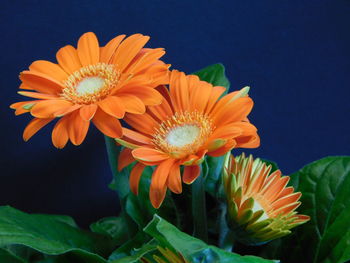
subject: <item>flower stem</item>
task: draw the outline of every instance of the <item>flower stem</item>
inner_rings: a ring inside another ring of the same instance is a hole
[[[205,193],[204,184],[204,180],[203,176],[199,176],[192,184],[192,213],[194,229],[194,236],[204,241],[204,242],[208,242],[207,222],[206,207]]]

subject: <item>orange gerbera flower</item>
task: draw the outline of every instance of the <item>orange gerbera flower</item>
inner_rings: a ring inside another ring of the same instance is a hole
[[[53,144],[59,148],[63,148],[69,139],[75,145],[81,144],[85,138],[91,120],[98,129],[106,135],[114,138],[122,136],[122,128],[118,119],[124,118],[125,112],[137,114],[145,113],[145,105],[157,105],[161,103],[162,97],[154,88],[159,85],[168,83],[168,66],[158,60],[165,54],[163,48],[151,49],[143,48],[150,37],[139,34],[135,34],[125,39],[125,35],[121,35],[114,38],[105,47],[99,47],[99,42],[94,33],[90,32],[81,36],[77,45],[77,49],[70,45],[61,48],[56,55],[58,64],[42,60],[35,61],[30,66],[28,71],[24,71],[19,75],[22,82],[21,89],[33,91],[18,91],[21,95],[33,98],[33,100],[15,103],[11,105],[17,115],[28,112],[35,117],[24,130],[23,138],[26,141],[44,126],[56,118],[60,118],[53,129],[52,136]]]
[[[247,96],[248,87],[220,98],[225,91],[225,87],[214,87],[209,83],[202,81],[195,75],[187,75],[175,70],[171,72],[169,91],[163,86],[158,89],[165,98],[161,105],[148,107],[147,112],[142,115],[127,114],[124,119],[133,129],[123,128],[123,137],[116,141],[127,147],[122,152],[119,159],[119,170],[137,159],[138,163],[134,167],[130,176],[130,185],[133,192],[137,194],[139,180],[145,165],[157,165],[152,177],[150,192],[150,199],[154,207],[159,208],[165,196],[167,188],[176,193],[182,193],[180,170],[181,165],[185,166],[182,178],[183,183],[191,184],[200,174],[199,164],[203,161],[206,154],[213,156],[221,156],[235,147],[255,148],[259,146],[260,140],[255,127],[246,119],[253,106],[253,100]]]

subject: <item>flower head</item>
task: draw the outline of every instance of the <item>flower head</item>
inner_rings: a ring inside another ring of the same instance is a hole
[[[259,159],[254,160],[252,156],[246,158],[244,154],[235,158],[228,153],[226,157],[223,173],[224,188],[227,197],[228,211],[227,217],[229,225],[235,236],[235,238],[244,243],[251,244],[257,244],[266,242],[286,235],[290,233],[290,229],[306,222],[310,219],[309,216],[297,214],[296,210],[300,204],[299,199],[301,196],[301,192],[294,192],[294,188],[286,186],[289,180],[289,176],[282,176],[279,169],[271,173],[271,165],[267,166],[264,162]]]
[[[145,165],[157,165],[152,177],[150,192],[150,199],[154,207],[159,208],[165,196],[167,188],[176,193],[182,193],[180,166],[184,166],[182,181],[188,184],[192,183],[200,174],[200,164],[204,159],[205,155],[216,156],[221,156],[235,147],[255,148],[259,146],[260,142],[256,128],[248,121],[247,117],[253,106],[253,101],[247,95],[247,88],[231,93],[220,98],[226,89],[218,86],[214,87],[208,83],[200,80],[197,76],[191,75],[187,76],[183,73],[175,70],[171,72],[169,90],[163,86],[158,89],[164,98],[161,105],[149,107],[144,115],[126,114],[124,119],[133,129],[123,128],[123,137],[116,140],[126,147],[119,157],[119,170],[135,160],[139,161],[134,167],[130,176],[130,185],[133,192],[137,194],[139,180]]]
[[[158,59],[165,54],[164,49],[149,49],[143,48],[150,37],[139,34],[135,34],[127,38],[123,35],[117,36],[104,46],[100,48],[98,40],[94,33],[90,32],[82,35],[79,40],[76,48],[70,45],[61,48],[56,55],[58,64],[42,60],[35,61],[30,65],[29,70],[21,72],[20,77],[22,84],[18,93],[32,100],[19,102],[11,105],[17,115],[29,112],[34,118],[28,125],[24,131],[23,137],[26,141],[44,126],[53,120],[59,118],[52,132],[52,140],[54,145],[59,148],[63,148],[69,139],[75,145],[81,144],[85,138],[91,121],[104,134],[113,138],[122,136],[122,128],[118,119],[123,118],[126,112],[136,114],[141,114],[145,112],[145,105],[157,105],[161,103],[162,97],[154,88],[159,85],[168,83],[168,67]]]

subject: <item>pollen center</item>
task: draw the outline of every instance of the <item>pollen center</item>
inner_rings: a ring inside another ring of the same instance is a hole
[[[193,112],[178,112],[161,123],[153,135],[153,142],[156,148],[177,158],[182,158],[195,153],[204,145],[214,129],[211,119],[206,115],[195,111]]]
[[[87,77],[78,83],[76,87],[76,91],[79,95],[83,96],[82,95],[92,94],[100,90],[104,85],[104,79],[103,79],[99,77]]]
[[[196,125],[186,125],[182,126],[176,127],[169,132],[166,138],[166,139],[170,145],[172,145],[176,147],[182,147],[189,144],[193,143],[196,139],[200,133],[200,128]]]
[[[91,104],[101,100],[108,96],[111,92],[117,85],[121,75],[119,71],[115,69],[114,65],[111,65],[103,63],[97,63],[99,64],[86,66],[81,68],[69,76],[68,79],[63,82],[66,88],[64,88],[61,95],[63,98],[76,104]]]

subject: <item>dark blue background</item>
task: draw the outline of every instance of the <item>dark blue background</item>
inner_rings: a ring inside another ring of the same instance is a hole
[[[54,60],[56,51],[66,44],[75,44],[81,33],[94,30],[103,44],[117,34],[143,33],[152,36],[149,47],[166,47],[166,60],[177,68],[189,73],[213,63],[222,62],[225,66],[234,90],[247,85],[251,86],[251,95],[255,101],[255,107],[250,119],[259,129],[262,143],[259,149],[245,152],[276,161],[284,173],[291,173],[311,161],[330,155],[350,154],[349,97],[350,71],[350,0],[269,0],[241,1],[235,0],[179,1],[129,0],[87,1],[2,1],[0,7],[0,62],[1,72],[0,81],[1,93],[0,114],[1,118],[0,199],[1,204],[8,204],[28,212],[70,214],[84,226],[100,217],[116,215],[118,208],[118,201],[114,193],[106,187],[111,178],[102,135],[95,130],[91,131],[81,147],[69,146],[60,151],[52,147],[49,126],[26,143],[22,141],[22,131],[30,116],[15,117],[8,105],[23,98],[16,94],[19,83],[18,74],[29,66],[32,61],[40,59]]]

